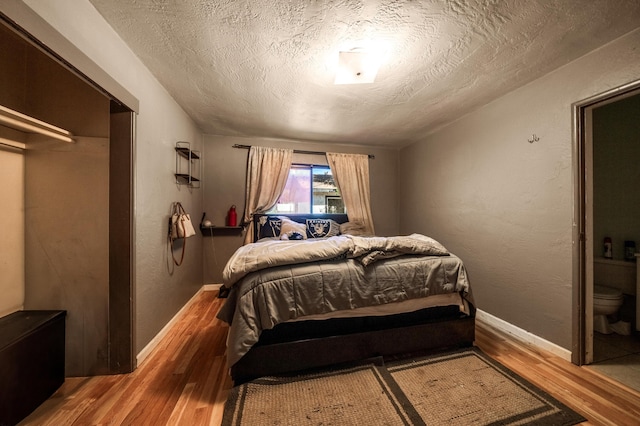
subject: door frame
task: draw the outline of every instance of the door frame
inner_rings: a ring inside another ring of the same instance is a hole
[[[573,243],[572,264],[572,325],[573,329],[572,344],[572,363],[579,365],[590,364],[593,359],[593,183],[592,177],[593,168],[592,110],[597,107],[629,97],[640,93],[640,79],[572,104],[572,166],[574,194],[573,222],[572,237]]]
[[[109,202],[109,308],[108,368],[110,374],[131,373],[136,367],[135,344],[136,339],[135,318],[135,218],[134,210],[135,202],[135,147],[136,116],[134,112],[111,100],[110,123]]]

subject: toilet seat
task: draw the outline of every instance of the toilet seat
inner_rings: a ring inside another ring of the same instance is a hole
[[[621,290],[608,287],[599,285],[594,285],[594,298],[605,300],[617,300],[622,299],[623,295]]]
[[[594,331],[604,334],[610,334],[615,331],[619,333],[625,327],[619,327],[620,330],[614,328],[609,322],[608,316],[615,315],[618,311],[623,303],[623,294],[621,290],[600,285],[594,285],[593,305],[594,323]],[[623,324],[623,321],[618,322]]]

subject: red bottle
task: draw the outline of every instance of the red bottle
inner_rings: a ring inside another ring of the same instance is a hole
[[[234,205],[232,205],[228,213],[227,218],[227,222],[228,226],[237,226],[237,214],[235,208],[237,207]]]

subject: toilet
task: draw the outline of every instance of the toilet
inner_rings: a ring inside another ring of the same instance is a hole
[[[618,326],[619,323],[614,324],[610,324],[606,316],[616,314],[620,308],[623,302],[623,294],[621,290],[616,289],[600,285],[595,285],[594,288],[593,309],[594,319],[594,331],[604,334],[610,334],[614,331],[624,335],[626,331],[623,327]]]

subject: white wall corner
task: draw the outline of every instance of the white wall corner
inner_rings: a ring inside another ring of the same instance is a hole
[[[549,352],[571,363],[571,351],[522,329],[497,317],[479,309],[476,312],[476,321],[480,322],[489,327],[496,329],[505,333],[524,343]]]

